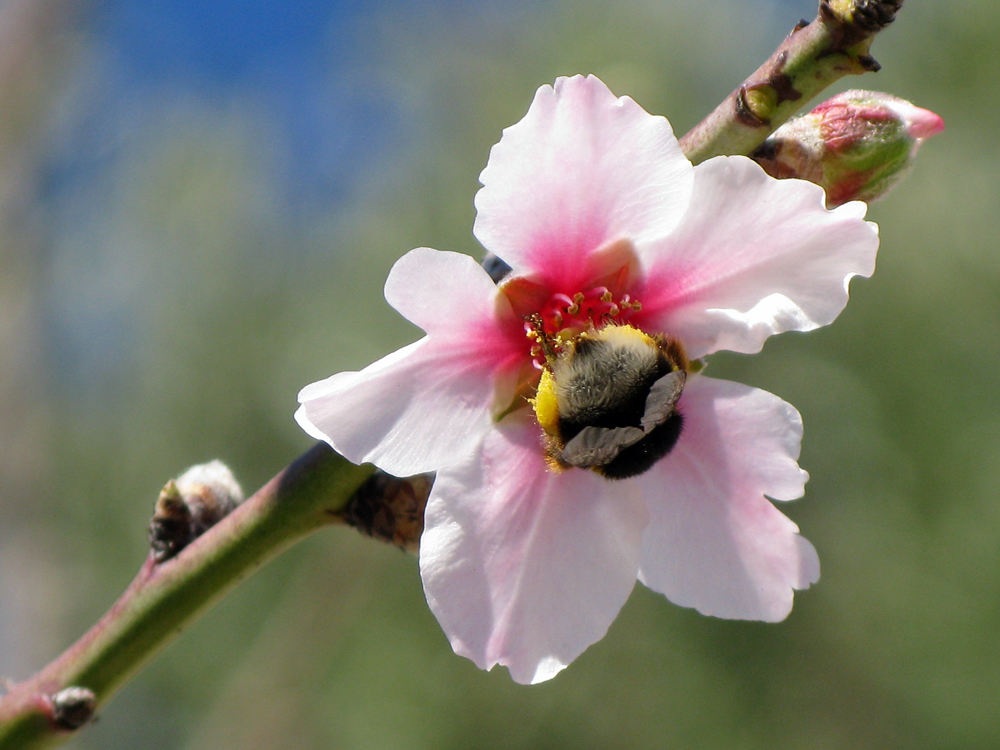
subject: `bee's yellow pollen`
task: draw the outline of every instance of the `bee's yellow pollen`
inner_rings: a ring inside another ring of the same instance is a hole
[[[530,400],[540,426],[546,433],[557,436],[559,415],[554,378],[549,370],[545,368],[542,372],[535,397]]]

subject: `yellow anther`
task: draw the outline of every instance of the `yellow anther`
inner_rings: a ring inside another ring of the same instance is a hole
[[[612,305],[608,312],[611,317],[615,317],[619,315],[620,311],[618,305]]]
[[[569,315],[574,316],[578,314],[580,310],[580,306],[576,301],[574,303],[567,307],[566,311]]]
[[[581,292],[574,293],[573,299],[574,303],[579,304],[585,299],[585,295]]]
[[[605,302],[605,303],[613,301],[613,296],[610,291],[606,291],[601,297],[601,301]]]

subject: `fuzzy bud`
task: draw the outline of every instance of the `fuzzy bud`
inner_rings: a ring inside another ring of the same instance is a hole
[[[243,500],[243,492],[229,468],[219,460],[193,466],[175,480],[171,480],[165,485],[158,498],[150,528],[151,546],[156,562],[162,562],[174,556],[190,543],[235,509]]]
[[[777,130],[751,156],[772,176],[778,178],[796,177],[814,182],[827,190],[827,206],[832,208],[852,200],[871,202],[885,196],[912,167],[919,146],[925,139],[945,129],[943,119],[934,113],[887,94],[853,89],[827,100],[805,115],[791,120]]]

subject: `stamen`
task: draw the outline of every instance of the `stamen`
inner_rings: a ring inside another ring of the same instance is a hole
[[[628,320],[632,314],[641,309],[641,304],[625,293],[616,301],[614,293],[605,286],[599,286],[584,292],[576,292],[572,296],[562,293],[553,294],[537,313],[527,316],[525,320],[526,337],[532,342],[531,357],[536,367],[542,368],[585,331],[599,329],[610,323],[621,324]]]
[[[532,328],[540,333],[551,335],[566,330],[578,332],[594,328],[601,328],[613,319],[617,322],[625,321],[630,314],[640,308],[639,303],[626,294],[616,301],[614,293],[605,286],[592,288],[586,292],[576,292],[571,297],[562,293],[554,294],[538,313],[539,321],[535,321]]]

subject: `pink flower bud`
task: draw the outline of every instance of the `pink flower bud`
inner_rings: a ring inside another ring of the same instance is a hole
[[[771,175],[778,178],[796,177],[817,183],[827,191],[827,205],[833,207],[853,200],[874,201],[886,195],[912,167],[916,153],[922,141],[944,129],[943,119],[931,111],[917,107],[906,101],[883,93],[851,90],[824,102],[804,116],[791,120],[777,130],[752,156]]]

